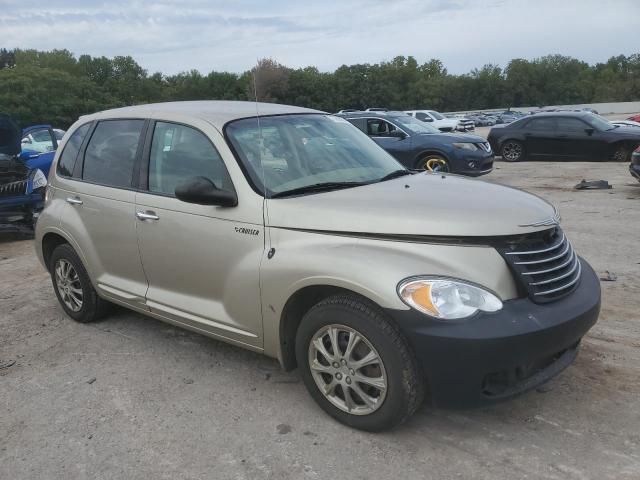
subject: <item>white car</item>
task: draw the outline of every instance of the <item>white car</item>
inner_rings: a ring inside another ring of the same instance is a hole
[[[458,126],[458,119],[447,118],[439,112],[431,110],[413,110],[404,112],[418,119],[429,123],[443,132],[451,132],[457,130]]]
[[[639,128],[640,126],[640,122],[633,121],[629,120],[613,120],[609,123],[622,127],[632,127]]]

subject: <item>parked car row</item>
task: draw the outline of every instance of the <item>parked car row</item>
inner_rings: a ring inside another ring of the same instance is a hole
[[[65,132],[61,130],[53,129],[48,125],[37,125],[20,130],[16,123],[8,116],[0,114],[0,230],[25,231],[31,231],[39,213],[43,206],[43,195],[47,180],[47,176],[59,142]]]

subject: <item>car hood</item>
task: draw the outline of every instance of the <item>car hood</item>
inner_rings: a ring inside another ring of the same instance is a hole
[[[353,188],[302,196],[268,200],[268,225],[272,227],[338,233],[381,235],[414,235],[454,237],[481,237],[519,234],[548,229],[557,215],[555,208],[537,196],[509,187],[450,174],[444,175],[426,172],[387,181]]]
[[[460,142],[461,143],[483,143],[487,141],[480,136],[469,134],[450,133],[432,134],[427,133],[423,134],[414,135],[415,142],[428,143],[436,141],[446,143]]]
[[[21,131],[14,121],[6,115],[0,114],[0,155],[14,156],[20,153],[21,145]]]

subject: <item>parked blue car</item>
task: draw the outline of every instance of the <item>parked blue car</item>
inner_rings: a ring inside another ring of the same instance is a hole
[[[38,125],[26,128],[22,132],[13,120],[6,115],[0,114],[0,231],[20,231],[27,232],[32,231],[39,213],[43,207],[44,199],[44,192],[47,182],[47,176],[59,143],[54,132],[50,125]]]

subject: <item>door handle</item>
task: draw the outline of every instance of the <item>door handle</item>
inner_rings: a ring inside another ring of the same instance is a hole
[[[156,221],[159,220],[159,216],[157,216],[154,212],[148,211],[146,212],[138,212],[136,213],[136,217],[140,220],[144,221],[147,220],[152,220]]]
[[[73,205],[82,205],[83,203],[83,201],[76,197],[67,197],[66,200],[69,203]]]

